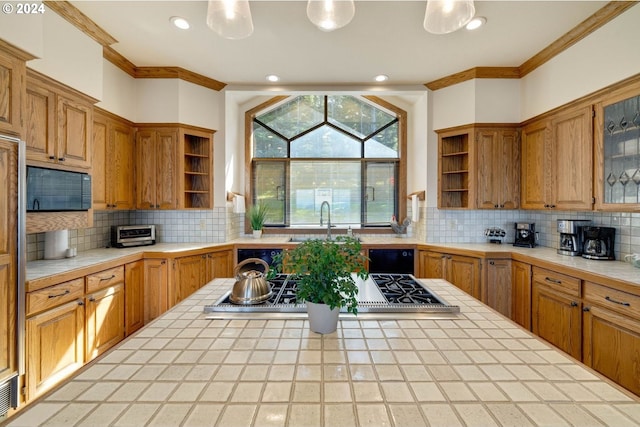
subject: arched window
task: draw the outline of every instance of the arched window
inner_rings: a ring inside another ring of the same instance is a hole
[[[247,149],[250,176],[248,192],[253,203],[261,202],[268,206],[267,227],[306,227],[319,225],[320,207],[325,200],[331,205],[331,222],[338,227],[388,227],[392,216],[403,216],[407,208],[400,200],[400,195],[406,192],[406,168],[403,156],[406,150],[406,112],[376,97],[345,95],[301,95],[284,99],[278,98],[247,113],[248,136]]]

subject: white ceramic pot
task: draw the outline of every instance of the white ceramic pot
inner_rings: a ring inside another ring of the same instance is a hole
[[[253,238],[260,239],[262,235],[262,230],[253,230]]]
[[[319,304],[308,302],[306,302],[310,326],[311,331],[321,334],[327,334],[336,332],[339,314],[339,308],[330,309],[327,304]]]

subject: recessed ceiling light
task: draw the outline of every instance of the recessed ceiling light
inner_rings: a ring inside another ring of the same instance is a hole
[[[190,26],[189,22],[185,19],[177,16],[174,16],[170,18],[170,22],[175,26],[180,29],[181,29],[185,30],[190,28]]]
[[[488,20],[484,17],[478,16],[479,17],[475,17],[464,27],[468,30],[474,30],[479,28],[484,25],[487,21]]]
[[[272,75],[267,75],[266,78],[269,82],[275,82],[279,81],[279,77],[277,75],[271,74]]]
[[[382,82],[387,81],[389,77],[387,75],[381,74],[379,75],[378,75],[373,79],[377,82]]]

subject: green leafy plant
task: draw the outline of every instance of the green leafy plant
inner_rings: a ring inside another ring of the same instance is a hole
[[[360,243],[357,239],[347,236],[338,236],[335,240],[311,239],[299,244],[293,249],[287,249],[274,257],[275,268],[269,271],[274,275],[284,270],[291,273],[297,284],[296,292],[298,300],[327,304],[331,309],[346,307],[349,313],[357,314],[357,297],[358,288],[352,274],[363,279],[368,277],[366,266],[367,257],[362,253]]]
[[[268,209],[266,205],[260,202],[257,204],[252,205],[249,209],[249,219],[252,230],[262,230],[268,211]]]

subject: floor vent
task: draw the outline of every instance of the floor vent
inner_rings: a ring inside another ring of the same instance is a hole
[[[14,377],[4,383],[0,385],[0,419],[4,419],[6,416],[10,408],[15,408],[17,405],[17,389],[18,383],[17,381],[18,377],[14,375]]]

